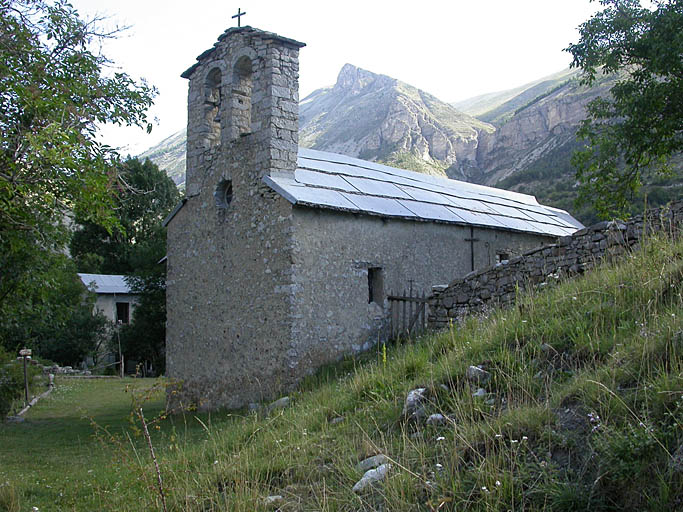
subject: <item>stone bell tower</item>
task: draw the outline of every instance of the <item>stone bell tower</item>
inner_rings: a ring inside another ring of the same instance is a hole
[[[302,43],[250,27],[230,28],[181,75],[189,80],[187,146],[186,199],[167,219],[167,376],[182,383],[181,390],[171,396],[173,403],[193,404],[205,409],[240,406],[270,397],[291,386],[299,376],[283,362],[290,345],[292,329],[292,206],[263,182],[266,176],[293,175],[296,167],[298,143],[298,53]]]
[[[216,44],[197,58],[198,62],[184,72],[181,76],[190,80],[188,102],[186,189],[188,197],[197,193],[207,174],[217,165],[232,168],[236,162],[244,162],[241,150],[248,148],[258,167],[265,175],[295,170],[298,143],[298,52],[303,43],[249,27],[230,28],[219,37]]]

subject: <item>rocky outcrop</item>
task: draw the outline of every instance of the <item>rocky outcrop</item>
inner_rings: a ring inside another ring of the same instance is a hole
[[[163,169],[172,180],[179,186],[183,185],[185,181],[186,163],[186,140],[187,136],[186,129],[184,129],[168,137],[158,144],[142,153],[139,157],[141,160],[149,158],[153,162],[161,169]]]
[[[581,120],[585,118],[585,107],[592,100],[607,92],[604,85],[588,88],[582,86],[575,80],[570,80],[548,94],[517,110],[492,133],[484,133],[480,135],[475,162],[469,177],[471,181],[483,184],[492,185],[509,176],[530,166],[541,157],[562,146],[575,141],[575,134]]]
[[[421,90],[392,78],[346,64],[339,73],[337,81],[333,86],[316,90],[299,103],[299,142],[301,146],[353,156],[430,174],[447,175],[452,178],[494,186],[505,178],[526,169],[553,151],[575,142],[575,132],[585,113],[585,105],[596,96],[605,95],[612,82],[606,78],[591,88],[581,86],[576,72],[564,71],[510,91],[504,91],[485,101],[461,102],[462,108],[474,109],[480,119],[473,117]],[[180,185],[184,182],[185,162],[185,133],[184,129],[139,156],[149,158],[163,169]],[[492,110],[481,113],[487,103]]]
[[[424,172],[443,174],[445,170],[468,165],[476,159],[479,134],[492,131],[494,127],[466,115],[429,94],[392,78],[374,73],[347,64],[341,69],[335,86],[315,91],[300,103],[300,144],[305,147],[340,153],[369,160],[400,164],[405,167]]]

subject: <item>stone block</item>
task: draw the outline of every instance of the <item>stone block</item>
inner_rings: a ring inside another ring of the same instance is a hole
[[[273,97],[280,98],[285,98],[289,99],[292,98],[291,90],[289,88],[275,85],[271,87],[271,93]]]
[[[455,302],[459,304],[464,304],[468,302],[471,296],[470,294],[464,293],[459,293],[456,298]]]

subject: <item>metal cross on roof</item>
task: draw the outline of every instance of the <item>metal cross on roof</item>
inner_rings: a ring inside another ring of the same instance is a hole
[[[241,16],[245,15],[247,13],[245,12],[241,12],[241,8],[238,8],[238,12],[237,14],[232,16],[232,19],[237,18],[238,26],[239,27],[241,27]]]

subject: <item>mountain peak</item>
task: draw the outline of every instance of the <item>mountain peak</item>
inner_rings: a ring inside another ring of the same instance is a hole
[[[348,63],[341,68],[334,88],[335,92],[342,92],[354,95],[357,95],[368,90],[392,84],[395,80],[383,75],[376,74]]]

